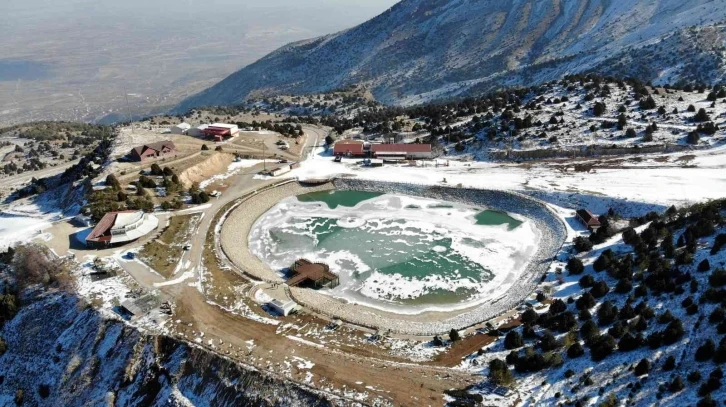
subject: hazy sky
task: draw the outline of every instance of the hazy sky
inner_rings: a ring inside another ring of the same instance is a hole
[[[130,47],[147,47],[152,44],[162,47],[167,43],[193,47],[197,46],[226,47],[242,53],[238,56],[248,63],[287,42],[327,34],[357,25],[384,11],[394,4],[397,0],[2,0],[3,22],[3,34],[0,38],[0,59],[27,58],[28,54],[34,54],[37,59],[48,59],[47,53],[62,54],[66,44],[73,48],[80,45],[98,48],[115,48],[120,44],[107,44],[108,40],[128,43]]]
[[[383,12],[398,0],[0,0],[3,17],[3,33],[0,37],[0,123],[21,120],[53,118],[70,118],[90,120],[118,109],[119,103],[125,104],[124,90],[133,94],[138,105],[153,106],[172,104],[180,98],[211,85],[233,72],[287,43],[331,33],[357,25]]]

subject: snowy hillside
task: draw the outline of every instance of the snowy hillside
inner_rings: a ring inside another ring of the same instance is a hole
[[[329,405],[334,404],[317,395],[286,382],[253,370],[247,370],[222,357],[164,336],[147,335],[116,319],[108,319],[70,294],[48,293],[32,299],[1,331],[8,350],[0,356],[0,405],[33,405],[37,406],[78,405],[116,405],[175,406],[208,405],[228,406],[253,404],[260,406]]]
[[[234,104],[252,96],[320,92],[360,83],[368,85],[379,102],[399,104],[417,104],[432,100],[513,85],[528,85],[559,78],[563,75],[584,71],[617,72],[622,75],[638,75],[641,79],[665,82],[691,81],[716,82],[724,77],[724,27],[717,24],[726,19],[726,0],[654,0],[595,1],[561,0],[534,1],[530,0],[405,0],[379,16],[357,27],[335,34],[288,45],[234,74],[215,86],[183,102],[179,111],[195,106]]]

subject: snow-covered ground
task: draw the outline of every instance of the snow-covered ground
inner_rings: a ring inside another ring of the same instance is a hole
[[[233,162],[229,165],[225,173],[215,175],[201,182],[199,186],[203,189],[212,184],[216,182],[224,180],[238,174],[242,169],[249,168],[267,161],[268,163],[274,161],[267,159],[269,160],[259,160],[247,159]]]
[[[597,169],[587,172],[576,172],[572,169],[578,161],[518,164],[449,160],[421,162],[415,167],[407,165],[387,165],[377,168],[363,167],[357,163],[361,160],[344,159],[342,163],[335,163],[321,150],[314,159],[303,161],[301,167],[284,176],[301,179],[321,179],[339,176],[353,176],[359,179],[404,182],[433,185],[460,185],[464,187],[522,191],[559,206],[571,207],[588,206],[594,213],[601,213],[611,207],[647,212],[659,207],[664,208],[671,205],[682,206],[711,199],[723,197],[726,186],[726,177],[722,176],[726,165],[726,146],[714,149],[694,151],[687,167],[680,166],[674,162],[684,155],[680,153],[647,156],[634,167],[625,166]],[[668,163],[659,162],[665,158],[672,162]]]
[[[0,214],[0,251],[4,251],[9,247],[21,242],[27,241],[41,234],[44,229],[48,228],[52,225],[48,219],[24,216],[15,216],[7,214]]]

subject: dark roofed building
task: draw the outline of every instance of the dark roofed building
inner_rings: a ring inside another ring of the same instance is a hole
[[[340,141],[335,143],[334,148],[334,155],[338,156],[359,157],[365,157],[364,147],[364,143],[360,141]]]
[[[335,274],[329,271],[329,266],[322,263],[313,263],[306,259],[298,259],[290,269],[294,275],[286,281],[288,285],[294,287],[299,287],[320,288],[324,287],[333,288],[339,285],[339,277]]]
[[[137,161],[143,161],[149,159],[156,158],[176,152],[176,148],[173,142],[169,140],[164,140],[166,141],[157,142],[134,147],[129,154],[131,159]]]
[[[597,217],[590,212],[589,210],[585,209],[580,209],[576,211],[577,218],[590,230],[595,231],[601,226],[601,224]]]

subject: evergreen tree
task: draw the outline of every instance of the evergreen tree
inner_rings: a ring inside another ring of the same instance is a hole
[[[704,108],[700,108],[698,112],[692,119],[696,122],[705,122],[710,121],[710,118]]]
[[[580,344],[579,342],[576,342],[568,348],[567,352],[567,356],[570,358],[577,358],[583,355],[584,355],[584,349]]]
[[[590,293],[593,297],[597,298],[601,298],[606,295],[609,291],[609,288],[607,284],[603,281],[598,281],[594,283],[592,289],[591,287]]]
[[[495,359],[489,362],[489,378],[492,383],[503,386],[508,386],[514,383],[514,378],[506,363],[499,359]]]
[[[643,358],[636,366],[634,370],[635,377],[636,376],[642,376],[648,374],[650,370],[650,363],[647,359]]]
[[[593,268],[596,272],[600,272],[607,269],[610,265],[611,259],[611,257],[607,255],[604,251],[596,260],[593,264]]]
[[[574,246],[577,252],[579,253],[586,252],[592,250],[593,244],[588,238],[580,236],[578,236],[573,240]]]
[[[666,345],[672,345],[682,337],[685,333],[684,329],[680,320],[676,319],[671,322],[663,332],[663,343]]]
[[[619,280],[615,288],[615,292],[622,294],[623,294],[627,293],[631,291],[633,287],[632,282],[630,279],[625,278],[620,280]]]
[[[708,394],[707,394],[697,403],[696,407],[717,407],[718,404],[713,399],[710,393]]]
[[[573,257],[568,262],[566,267],[569,272],[570,275],[576,275],[581,274],[584,270],[584,266],[582,262],[579,258]]]
[[[594,116],[598,117],[602,116],[605,112],[606,111],[606,107],[604,103],[600,102],[596,102],[593,107],[593,112]]]
[[[618,125],[620,130],[622,130],[625,126],[627,123],[627,118],[624,113],[620,113],[620,114],[618,117]]]
[[[669,355],[666,359],[663,366],[663,370],[666,371],[670,371],[674,369],[675,369],[675,358],[671,355]]]
[[[599,328],[597,326],[592,320],[587,320],[580,328],[580,336],[585,342],[587,344],[592,341],[595,337],[599,336],[600,332]]]
[[[697,131],[691,131],[693,132],[689,132],[686,138],[686,142],[689,144],[698,144],[699,140],[700,142],[700,137]]]
[[[695,360],[701,362],[706,361],[711,359],[716,349],[715,344],[711,339],[707,339],[704,344],[698,347],[695,354]]]
[[[581,287],[586,288],[591,288],[595,281],[593,276],[588,274],[588,275],[583,276],[578,282]],[[578,309],[583,309],[579,307],[578,307]]]
[[[599,325],[604,326],[611,324],[618,316],[618,309],[613,303],[609,301],[605,301],[600,307],[597,312],[598,320]]]
[[[550,331],[546,330],[542,336],[539,342],[539,347],[545,352],[554,350],[560,347],[561,345]]]
[[[538,318],[538,313],[532,309],[530,308],[523,313],[521,317],[521,321],[525,324],[530,324],[536,322]]]
[[[670,383],[669,386],[669,391],[672,393],[676,393],[684,389],[684,384],[682,379],[680,376],[676,376]]]
[[[604,359],[613,352],[616,346],[616,341],[612,336],[608,334],[604,334],[592,340],[590,347],[591,351],[591,359],[596,362],[600,361]]]
[[[120,183],[114,174],[110,174],[106,177],[105,184],[115,191],[117,191],[121,190],[121,185]]]
[[[639,102],[639,105],[641,109],[646,110],[655,109],[657,105],[655,101],[650,94],[647,98],[643,99]]]
[[[160,166],[156,163],[153,163],[151,166],[150,170],[151,174],[155,176],[159,176],[163,175],[163,171]]]
[[[509,350],[519,348],[523,346],[524,342],[521,335],[516,331],[513,330],[508,333],[505,338],[504,343],[505,349]]]

